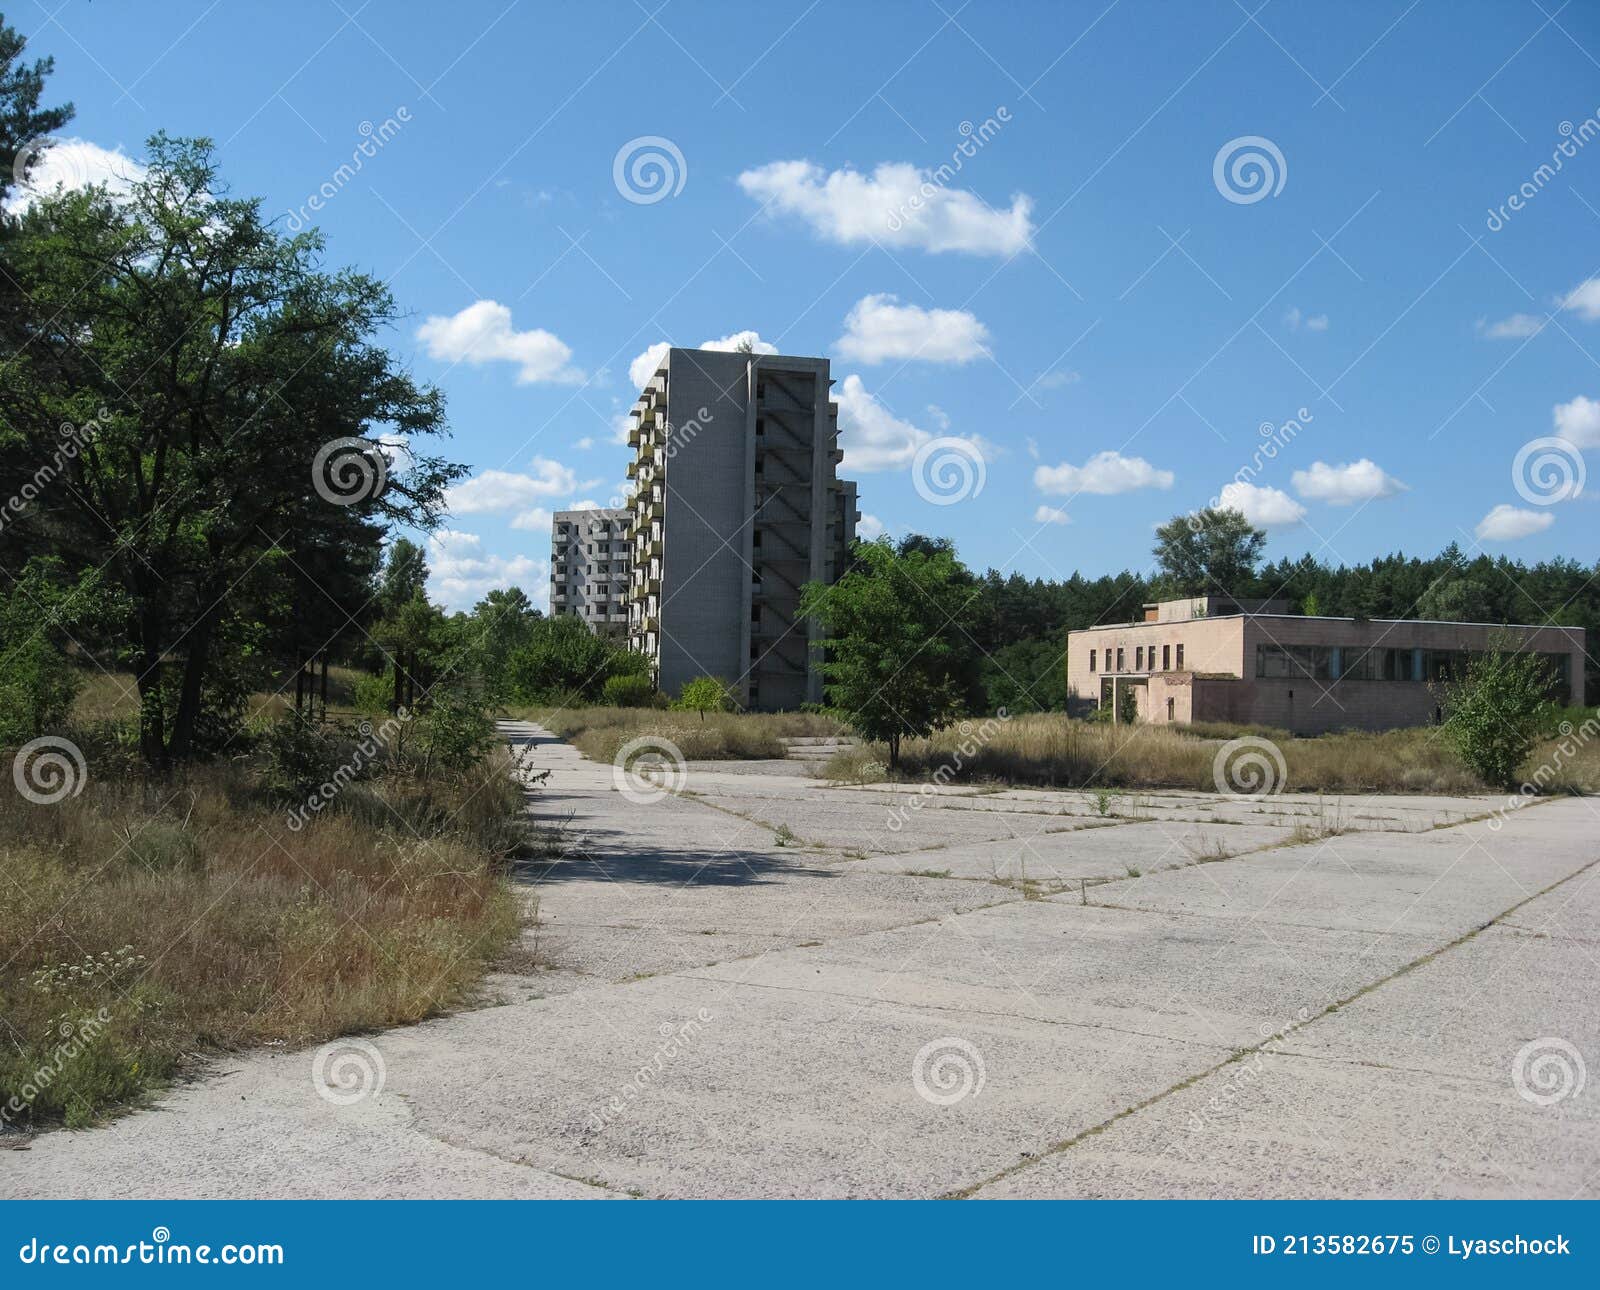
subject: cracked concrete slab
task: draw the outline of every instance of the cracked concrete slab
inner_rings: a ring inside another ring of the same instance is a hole
[[[934,850],[874,856],[851,862],[851,870],[885,873],[946,872],[952,877],[1030,880],[1046,883],[1071,883],[1080,879],[1129,877],[1206,860],[1216,860],[1281,844],[1293,836],[1292,830],[1251,825],[1158,821],[1131,823],[1085,819],[1070,823],[1043,817],[1045,824],[1040,832],[1019,829],[1015,834],[976,843],[962,843]]]
[[[561,855],[516,875],[540,920],[524,939],[549,965],[492,977],[494,1004],[367,1038],[385,1075],[381,1092],[338,1106],[312,1083],[312,1052],[261,1051],[218,1063],[140,1112],[93,1131],[48,1134],[2,1158],[0,1196],[604,1196],[1593,1195],[1600,1168],[1600,1106],[1594,1085],[1544,1106],[1520,1096],[1511,1070],[1527,1043],[1556,1038],[1600,1062],[1600,1020],[1594,1000],[1600,849],[1590,802],[1546,802],[1490,824],[1436,825],[1487,810],[1482,799],[1365,798],[1329,807],[1303,795],[1243,804],[1192,794],[1139,794],[1109,828],[1083,793],[944,791],[900,831],[885,824],[906,795],[831,786],[780,770],[691,769],[710,797],[634,801],[617,790],[610,771],[525,723],[506,728],[552,776],[531,802],[542,823],[564,828]],[[988,870],[988,857],[1024,854],[1019,835],[1052,856],[1063,881],[1077,864],[1110,881],[1050,896]],[[1173,839],[1265,848],[1223,861],[1177,857]],[[1295,845],[1293,827],[1332,819],[1351,832]],[[777,824],[833,850],[779,844]]]

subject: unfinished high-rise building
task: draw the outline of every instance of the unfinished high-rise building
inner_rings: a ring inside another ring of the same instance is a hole
[[[627,471],[636,488],[632,503],[633,570],[628,603],[631,645],[650,657],[660,689],[675,694],[685,682],[706,674],[723,679],[742,706],[762,710],[793,708],[823,699],[814,648],[820,629],[799,615],[801,588],[808,582],[832,583],[843,572],[858,519],[856,485],[837,478],[837,407],[830,399],[829,361],[818,358],[671,348],[642,390],[630,416],[628,439],[638,452]]]
[[[629,511],[621,509],[590,508],[556,511],[553,517],[549,603],[551,615],[569,615],[582,619],[596,634],[620,639],[627,635],[627,600],[630,562]]]

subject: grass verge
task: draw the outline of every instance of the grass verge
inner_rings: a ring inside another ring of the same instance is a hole
[[[512,715],[537,722],[565,739],[594,761],[610,762],[624,743],[645,736],[672,741],[688,760],[730,760],[782,758],[785,754],[782,738],[846,733],[843,724],[830,716],[808,713],[709,713],[702,719],[698,714],[658,709],[592,706],[571,708],[516,710]]]
[[[523,915],[503,873],[523,801],[504,752],[493,753],[471,772],[421,778],[403,769],[350,785],[298,830],[245,763],[198,768],[165,782],[111,769],[111,757],[91,754],[82,793],[45,806],[9,791],[0,798],[0,1128],[88,1125],[138,1101],[199,1058],[262,1043],[311,1044],[348,1032],[413,1022],[472,999],[483,974],[516,937]]]
[[[1074,720],[1058,714],[1032,714],[997,723],[968,723],[974,733],[953,728],[901,744],[902,777],[920,782],[934,775],[951,782],[997,781],[1050,787],[1167,788],[1214,792],[1213,763],[1222,741],[1244,732],[1211,725],[1203,731],[1165,726],[1114,727]],[[1301,739],[1280,731],[1251,731],[1276,743],[1288,768],[1283,789],[1296,792],[1478,793],[1490,790],[1457,760],[1434,728],[1371,732],[1350,732]],[[1547,740],[1533,750],[1524,772],[1546,792],[1600,793],[1600,738],[1578,745],[1569,737],[1570,754],[1558,754],[1561,740]],[[880,745],[861,745],[829,760],[824,770],[826,777],[853,783],[885,778],[886,749]],[[1555,768],[1547,775],[1537,775],[1540,767]]]

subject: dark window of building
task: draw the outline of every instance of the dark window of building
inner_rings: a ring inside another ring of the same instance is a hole
[[[1118,647],[1116,651],[1116,671],[1121,673],[1124,669],[1125,663],[1124,647]]]
[[[1175,700],[1170,697],[1166,700],[1166,718],[1168,722],[1173,722],[1175,717]]]
[[[1176,665],[1179,671],[1184,668],[1184,645],[1180,643],[1176,645]]]
[[[1096,660],[1097,654],[1096,650],[1091,649],[1089,656],[1088,670],[1093,674],[1096,670]]]
[[[1256,674],[1258,678],[1304,678],[1316,680],[1332,679],[1331,648],[1319,645],[1290,645],[1258,644]]]
[[[1142,646],[1138,646],[1135,650],[1135,671],[1143,670],[1143,660],[1144,650]]]

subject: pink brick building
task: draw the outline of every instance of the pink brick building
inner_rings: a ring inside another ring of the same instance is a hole
[[[1381,729],[1428,724],[1441,716],[1433,685],[1457,672],[1468,656],[1500,644],[1544,655],[1556,675],[1562,702],[1582,703],[1585,634],[1582,628],[1399,620],[1369,620],[1291,615],[1284,601],[1243,602],[1213,595],[1146,604],[1142,621],[1093,627],[1068,633],[1067,674],[1070,710],[1076,715],[1131,699],[1139,720],[1152,723],[1213,721],[1265,725],[1307,734],[1343,729]]]

